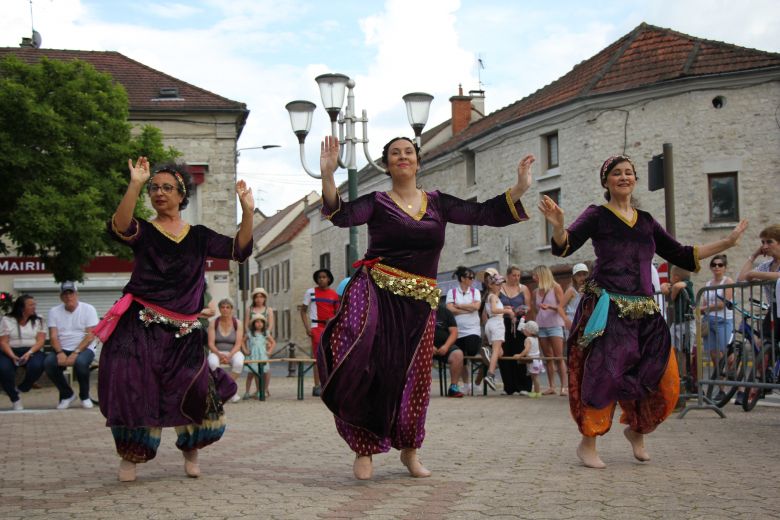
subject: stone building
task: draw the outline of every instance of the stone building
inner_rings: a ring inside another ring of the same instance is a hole
[[[502,229],[449,225],[439,267],[439,282],[452,282],[451,274],[457,265],[480,267],[492,265],[503,271],[510,264],[519,264],[526,274],[539,263],[549,265],[564,283],[573,263],[594,259],[590,243],[569,258],[561,259],[550,255],[550,230],[535,205],[543,194],[556,199],[565,211],[568,225],[590,204],[604,204],[598,169],[606,158],[620,154],[631,156],[638,169],[637,195],[643,208],[664,225],[664,191],[647,191],[647,164],[666,142],[674,145],[676,237],[684,244],[705,244],[727,236],[740,218],[749,218],[751,223],[745,239],[729,256],[733,259],[727,274],[734,277],[744,258],[758,246],[757,233],[766,225],[780,221],[780,123],[775,112],[780,104],[780,55],[702,39],[643,24],[555,81],[521,100],[452,131],[452,137],[433,146],[423,145],[423,168],[418,177],[425,190],[440,190],[467,200],[484,201],[510,188],[516,181],[517,164],[526,154],[535,154],[534,182],[522,200],[531,219]],[[342,276],[348,233],[315,215],[320,208],[313,206],[307,214],[312,222],[312,260],[316,265],[325,254]],[[367,167],[359,173],[359,195],[390,188],[389,178]],[[365,226],[360,227],[360,254],[367,249]],[[700,287],[710,274],[706,267],[693,281]],[[460,95],[452,101],[454,123],[459,106]]]
[[[312,237],[309,231],[309,220],[301,209],[292,221],[261,251],[255,257],[261,268],[261,280],[269,295],[270,306],[274,309],[275,325],[273,335],[277,342],[277,349],[282,349],[292,341],[301,347],[310,354],[311,346],[300,317],[300,309],[305,291],[313,286],[311,262],[311,243]]]
[[[180,80],[135,61],[117,52],[77,51],[34,48],[24,41],[20,48],[0,48],[0,58],[12,54],[29,63],[37,63],[43,55],[52,60],[80,60],[90,63],[100,72],[110,73],[115,81],[123,85],[128,95],[130,106],[128,121],[134,125],[133,134],[139,133],[141,125],[150,124],[162,130],[165,146],[171,146],[183,153],[183,158],[191,167],[197,186],[188,206],[181,215],[191,225],[202,224],[221,233],[232,236],[236,231],[236,144],[250,112],[244,103],[233,101]],[[7,258],[0,260],[0,290],[18,293],[29,292],[35,296],[39,314],[46,315],[50,307],[59,303],[59,292],[50,274],[35,263],[37,259]],[[80,286],[81,299],[96,306],[98,312],[105,312],[121,294],[121,289],[129,279],[131,264],[112,257],[100,257],[86,269],[85,283]],[[214,259],[207,268],[211,294],[217,299],[236,293],[236,263]],[[264,218],[260,212],[255,219]]]

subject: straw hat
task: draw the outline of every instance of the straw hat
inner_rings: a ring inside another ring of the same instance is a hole
[[[252,324],[256,321],[261,320],[264,324],[266,328],[268,324],[268,322],[267,318],[264,315],[260,314],[254,314],[250,320],[248,326],[251,331],[252,327]]]
[[[269,296],[267,291],[263,288],[262,287],[258,287],[252,291],[250,298],[251,301],[254,301],[254,297],[256,294],[260,294],[264,295],[267,300]]]
[[[487,268],[486,270],[482,270],[478,271],[476,275],[476,279],[480,282],[485,283],[485,279],[488,274],[493,275],[498,275],[500,274],[497,269],[490,267],[492,268]]]

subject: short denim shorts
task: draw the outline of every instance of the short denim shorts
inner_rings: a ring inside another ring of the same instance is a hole
[[[565,328],[562,326],[555,326],[553,327],[539,327],[538,337],[540,338],[555,337],[564,338],[563,329]]]

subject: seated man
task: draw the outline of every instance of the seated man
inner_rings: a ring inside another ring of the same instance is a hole
[[[51,345],[54,351],[47,356],[44,362],[45,372],[59,391],[60,402],[56,409],[67,409],[76,398],[76,394],[66,382],[63,372],[69,366],[73,366],[73,371],[80,387],[79,395],[83,408],[93,408],[93,403],[89,396],[90,365],[95,357],[96,340],[92,330],[99,322],[96,310],[92,305],[80,302],[77,289],[74,282],[66,282],[61,285],[60,299],[64,303],[49,310],[48,321]]]
[[[441,363],[450,363],[451,380],[452,384],[448,390],[448,397],[463,397],[457,384],[459,378],[464,365],[463,353],[455,343],[458,338],[458,334],[457,323],[454,315],[450,310],[446,308],[445,301],[442,299],[437,310],[437,321],[434,333],[434,354],[433,358]]]

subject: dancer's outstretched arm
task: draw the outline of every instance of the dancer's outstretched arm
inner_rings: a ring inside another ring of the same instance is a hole
[[[553,239],[558,246],[562,248],[566,246],[566,232],[564,226],[564,211],[549,197],[546,194],[538,206],[538,208],[543,214],[547,220],[553,226]]]
[[[321,154],[320,165],[322,185],[322,195],[324,200],[328,207],[334,209],[339,207],[338,197],[338,193],[334,178],[334,172],[338,165],[339,145],[338,138],[334,136],[326,136],[324,141],[321,144]]]

